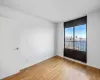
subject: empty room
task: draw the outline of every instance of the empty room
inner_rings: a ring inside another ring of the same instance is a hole
[[[100,80],[100,0],[0,0],[0,80]]]

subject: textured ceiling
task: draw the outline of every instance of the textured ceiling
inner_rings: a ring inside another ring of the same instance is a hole
[[[53,21],[54,22],[61,22],[69,20],[83,16],[100,8],[100,0],[4,0],[4,5],[8,7],[22,11],[28,13],[32,15],[35,15],[42,18]]]

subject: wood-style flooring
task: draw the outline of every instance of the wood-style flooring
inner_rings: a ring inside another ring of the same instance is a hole
[[[28,68],[23,70],[19,73],[10,77],[3,79],[4,80],[100,80],[100,70],[98,69],[93,68],[88,66],[77,63],[63,58],[57,56],[52,58],[51,58],[42,62],[32,66]]]

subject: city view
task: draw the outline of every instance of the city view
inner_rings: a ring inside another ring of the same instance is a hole
[[[81,51],[86,51],[86,24],[82,25],[76,26],[75,27],[65,28],[65,48],[78,50]],[[74,30],[75,28],[75,32]]]

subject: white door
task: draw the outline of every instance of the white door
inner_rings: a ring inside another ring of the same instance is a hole
[[[0,79],[1,79],[8,76],[12,75],[20,71],[21,64],[20,59],[20,54],[18,50],[15,49],[18,47],[18,40],[14,32],[15,28],[16,28],[16,24],[15,23],[12,19],[1,17],[0,18]]]

